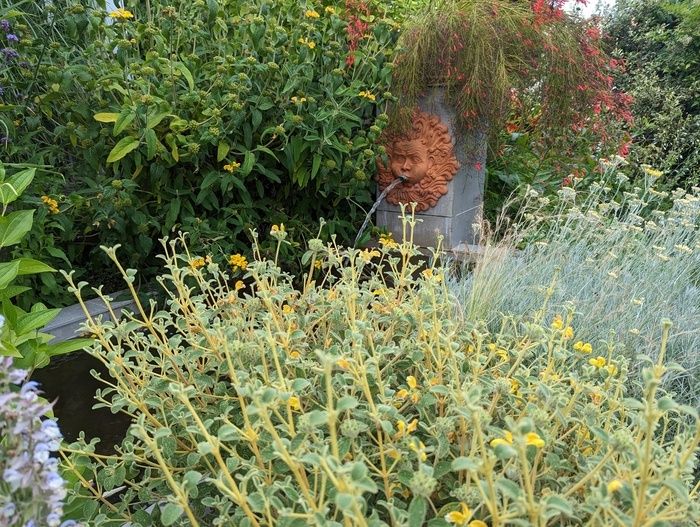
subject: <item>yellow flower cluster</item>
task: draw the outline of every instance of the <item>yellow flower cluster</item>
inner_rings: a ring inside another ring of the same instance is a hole
[[[406,379],[406,383],[409,387],[410,391],[406,389],[400,389],[396,394],[397,399],[402,400],[410,397],[411,401],[415,404],[420,400],[420,392],[418,388],[418,384],[416,378],[413,376],[408,376]]]
[[[537,448],[543,448],[545,444],[544,440],[535,432],[530,432],[525,435],[525,444],[528,446],[534,446]],[[512,446],[514,438],[510,431],[504,431],[504,435],[503,438],[499,438],[493,439],[490,443],[491,447],[495,448],[500,445]]]
[[[612,494],[620,490],[624,485],[621,481],[617,479],[613,479],[613,480],[609,482],[607,486],[607,490],[609,494]]]
[[[336,363],[338,367],[339,367],[346,370],[350,368],[350,363],[347,359],[343,358],[339,358]]]
[[[131,12],[123,8],[119,8],[109,13],[109,17],[118,20],[126,20],[134,18],[134,14]]]
[[[304,97],[300,97],[294,96],[292,97],[291,98],[291,102],[295,104],[300,105],[306,102],[308,100]]]
[[[307,18],[318,19],[320,16],[318,12],[312,9],[305,11],[305,15]]]
[[[301,38],[297,41],[301,44],[306,46],[310,49],[314,49],[316,47],[316,43],[314,41],[307,38]]]
[[[57,214],[60,212],[57,201],[45,195],[41,197],[41,201],[45,204],[46,204],[52,214]]]
[[[592,347],[590,343],[583,343],[582,341],[578,341],[574,344],[573,349],[576,351],[586,354],[590,354],[592,351]]]
[[[460,510],[450,512],[445,515],[445,520],[449,523],[454,525],[457,527],[487,527],[487,524],[481,520],[470,520],[473,515],[473,513],[469,507],[464,503],[460,503]]]
[[[646,175],[653,179],[657,179],[661,177],[663,174],[663,172],[659,170],[653,168],[649,165],[645,164],[641,164],[643,165],[640,165],[642,169]]]
[[[369,91],[360,91],[358,94],[359,97],[372,101],[376,101],[376,96]]]
[[[552,328],[556,330],[564,330],[562,335],[565,340],[573,339],[574,334],[573,327],[569,326],[564,327],[564,322],[561,315],[556,315],[552,323]]]
[[[289,406],[292,411],[301,411],[301,406],[299,398],[295,396],[293,396],[289,398],[288,402]]]
[[[589,359],[588,363],[593,366],[599,369],[605,368],[611,376],[616,375],[618,370],[616,366],[612,363],[608,363],[605,357],[599,356],[594,359],[593,358]]]
[[[239,167],[240,169],[240,163],[234,161],[234,162],[224,165],[223,169],[228,172],[233,173],[238,170]]]
[[[394,240],[391,234],[381,234],[379,240],[379,244],[383,247],[387,249],[391,249],[397,247],[398,243]]]
[[[202,257],[195,257],[197,258],[193,258],[190,262],[190,266],[194,269],[202,268],[205,264],[205,259]]]
[[[336,9],[330,6],[326,6],[328,7],[325,7],[325,12],[328,14],[332,15],[336,13]]]
[[[229,257],[229,262],[233,269],[235,270],[239,268],[242,270],[247,268],[248,262],[245,256],[237,253]]]
[[[236,280],[235,287],[234,285],[236,291],[238,291],[245,288],[245,284],[242,280],[238,280],[237,282]]]
[[[398,420],[396,428],[397,428],[397,432],[393,439],[400,439],[406,435],[416,431],[418,424],[418,420],[414,418],[410,423],[406,424],[406,422],[402,420]]]
[[[379,251],[375,250],[364,249],[360,254],[360,255],[362,259],[365,263],[369,263],[372,259],[374,257],[380,256],[380,255]]]

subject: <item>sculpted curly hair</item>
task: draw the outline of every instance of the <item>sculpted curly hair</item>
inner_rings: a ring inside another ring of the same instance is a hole
[[[436,205],[441,196],[447,193],[447,184],[456,174],[459,164],[454,154],[452,140],[447,127],[443,124],[438,116],[416,111],[413,118],[411,129],[402,135],[386,135],[384,142],[390,158],[396,143],[420,140],[427,148],[429,167],[426,176],[414,184],[410,185],[406,184],[395,187],[386,198],[388,202],[397,205],[401,203],[408,204],[415,202],[417,212],[428,210]],[[380,159],[377,160],[378,174],[377,179],[380,190],[386,188],[396,177],[389,166],[384,165]]]

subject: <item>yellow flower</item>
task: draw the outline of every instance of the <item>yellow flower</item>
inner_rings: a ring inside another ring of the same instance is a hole
[[[359,97],[372,101],[376,101],[376,96],[369,91],[360,91],[358,94]]]
[[[427,455],[425,451],[425,445],[421,442],[416,440],[412,440],[409,446],[410,449],[418,455],[421,461],[427,461]]]
[[[286,314],[290,314],[294,313],[294,310],[290,305],[286,304],[282,306],[282,312]]]
[[[343,358],[336,360],[336,362],[337,366],[343,369],[349,369],[350,367],[350,363],[347,359]]]
[[[395,460],[396,460],[400,459],[401,455],[399,451],[393,448],[391,448],[386,452],[389,457]]]
[[[451,512],[445,515],[445,520],[449,523],[453,524],[459,527],[467,527],[469,521],[473,513],[468,506],[464,503],[460,503],[460,510]]]
[[[290,98],[292,103],[300,105],[307,101],[308,100],[304,97],[298,97],[294,96]]]
[[[190,261],[190,265],[193,269],[197,269],[202,267],[205,265],[205,261],[203,257],[199,257],[195,258]]]
[[[301,44],[306,46],[310,49],[314,49],[316,47],[316,43],[314,41],[310,40],[307,38],[301,38],[297,41]]]
[[[390,249],[398,246],[398,244],[393,238],[391,234],[382,234],[379,239],[380,246]]]
[[[494,439],[490,442],[490,446],[494,448],[500,445],[512,445],[513,441],[513,437],[511,431],[504,431],[504,438],[498,438]]]
[[[326,8],[325,6],[325,11],[327,14],[331,14],[331,15],[336,13],[335,9],[333,7],[329,6],[327,6]]]
[[[240,169],[240,164],[236,162],[233,162],[228,164],[224,165],[223,169],[231,173],[234,173],[239,167]]]
[[[401,400],[405,399],[407,396],[408,398],[409,392],[405,389],[401,389],[396,393],[396,397]]]
[[[293,359],[299,359],[301,356],[301,354],[297,351],[293,351],[288,355]]]
[[[468,527],[488,527],[486,523],[481,520],[473,520],[469,522]]]
[[[435,274],[432,268],[427,268],[429,269],[426,269],[421,272],[422,276],[426,279],[429,279],[434,278],[436,282],[441,282],[442,280],[442,275],[440,274]]]
[[[236,280],[235,287],[234,285],[236,291],[238,291],[244,288],[245,286],[244,282],[242,280],[238,280],[237,282]]]
[[[229,262],[233,269],[235,270],[239,268],[243,269],[247,268],[248,263],[246,257],[238,253],[229,257]]]
[[[663,174],[663,172],[659,170],[653,168],[649,165],[643,164],[641,165],[640,165],[642,169],[645,173],[647,175],[652,179],[656,179],[660,178]]]
[[[373,250],[365,249],[360,253],[360,255],[362,259],[365,263],[369,263],[373,257],[378,256],[380,256],[380,254],[377,250]]]
[[[512,379],[509,379],[510,385],[510,392],[517,395],[520,387],[520,382],[515,379],[510,378]]]
[[[544,440],[535,432],[529,432],[525,437],[526,445],[530,446],[531,445],[537,448],[541,448],[545,446]]]
[[[398,421],[396,426],[397,430],[397,434],[395,436],[396,440],[400,438],[407,434],[409,434],[413,432],[417,429],[418,421],[419,420],[415,419],[406,425],[406,421],[400,420]]]
[[[319,260],[315,260],[314,263],[314,267],[317,269],[321,269],[322,265],[322,262]]]
[[[305,11],[305,15],[307,18],[311,18],[316,19],[320,17],[319,13],[316,11],[312,9]]]
[[[593,366],[597,368],[601,368],[605,367],[607,362],[605,358],[601,356],[599,356],[594,359],[589,359],[588,363]]]
[[[621,481],[617,479],[614,479],[608,483],[607,486],[607,490],[609,494],[612,494],[620,490],[624,485]]]
[[[46,204],[49,209],[50,213],[54,214],[58,214],[60,211],[58,207],[58,202],[55,200],[45,195],[41,197],[41,201],[45,204]]]
[[[592,351],[592,347],[590,343],[583,343],[582,341],[578,341],[574,344],[573,349],[576,351],[586,354],[590,354]]]
[[[123,8],[119,8],[109,13],[109,17],[119,20],[126,20],[134,18],[134,14],[131,12]]]
[[[289,398],[288,403],[291,410],[296,411],[300,411],[301,409],[300,401],[298,397],[294,396],[293,396]]]
[[[271,236],[272,235],[285,232],[285,227],[283,223],[279,224],[281,225],[272,225],[270,232]]]
[[[563,334],[563,338],[567,340],[573,338],[574,334],[573,328],[571,326],[567,326],[564,330]]]
[[[614,376],[617,374],[618,370],[617,366],[613,364],[608,364],[606,368],[610,376]]]
[[[416,389],[418,385],[417,381],[414,376],[408,376],[406,379],[406,381],[408,385],[411,389]]]
[[[562,317],[560,315],[556,315],[552,323],[552,328],[556,330],[560,330],[563,329],[564,325]]]

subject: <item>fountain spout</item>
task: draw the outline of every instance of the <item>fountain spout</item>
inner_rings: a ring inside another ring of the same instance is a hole
[[[354,241],[353,247],[356,247],[358,242],[366,228],[373,214],[389,192],[398,185],[406,182],[409,178],[404,174],[399,174],[381,193],[369,211]]]

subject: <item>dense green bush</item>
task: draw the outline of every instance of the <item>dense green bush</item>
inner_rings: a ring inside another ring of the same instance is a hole
[[[127,248],[130,263],[147,272],[155,266],[153,240],[176,228],[188,231],[194,248],[208,247],[209,252],[228,254],[248,247],[247,232],[253,226],[284,222],[297,240],[315,234],[319,217],[326,217],[328,231],[349,238],[365,203],[371,202],[370,179],[379,150],[373,142],[387,122],[381,108],[391,96],[387,91],[396,25],[375,5],[349,2],[344,8],[333,3],[251,0],[127,2],[127,9],[109,14],[87,1],[27,3],[4,15],[17,38],[17,57],[5,62],[0,74],[6,111],[0,117],[9,133],[7,151],[12,159],[53,165],[64,177],[49,176],[40,181],[41,191],[58,201],[60,213],[49,217],[42,228],[61,239],[69,260],[82,267],[101,261],[98,246],[130,240]]]
[[[678,186],[688,189],[700,182],[700,7],[694,0],[667,2],[660,0],[619,0],[605,20],[605,28],[610,40],[610,45],[625,62],[626,70],[616,78],[620,88],[629,92],[634,98],[635,123],[630,129],[633,141],[630,153],[631,159],[638,163],[649,165],[665,174],[663,185],[669,190]]]
[[[236,283],[214,263],[201,267],[178,239],[166,244],[164,285],[170,296],[167,308],[159,312],[140,305],[138,317],[113,324],[90,319],[87,326],[98,338],[91,353],[107,366],[113,378],[98,394],[99,403],[132,416],[132,426],[117,455],[93,456],[94,444],[77,443],[64,448],[63,459],[72,494],[66,510],[95,526],[127,522],[131,525],[277,525],[281,526],[336,525],[483,526],[569,524],[626,524],[693,525],[700,517],[692,481],[700,430],[693,408],[680,407],[659,388],[669,325],[665,325],[658,362],[645,361],[643,399],[625,399],[628,364],[617,352],[614,343],[577,343],[577,323],[565,311],[552,319],[504,317],[494,330],[465,318],[446,284],[444,268],[412,265],[417,249],[386,240],[383,250],[348,251],[314,238],[306,255],[309,270],[299,291],[274,260],[256,259],[247,266],[248,286]],[[282,246],[286,233],[274,228],[269,236]],[[128,283],[134,283],[134,272],[120,268]]]

